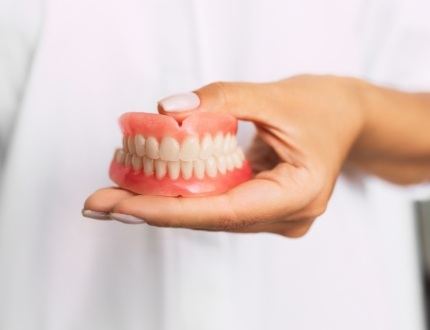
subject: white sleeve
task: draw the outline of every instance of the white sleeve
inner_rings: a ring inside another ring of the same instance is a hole
[[[3,162],[7,146],[13,126],[13,122],[16,117],[24,91],[25,85],[30,69],[32,57],[37,43],[42,10],[42,0],[2,0],[0,3],[0,169]]]
[[[363,24],[363,35],[364,53],[363,60],[365,78],[372,81],[411,91],[430,91],[430,1],[426,0],[378,0],[367,2],[370,6]]]
[[[363,27],[363,43],[364,54],[363,58],[364,78],[376,83],[408,91],[425,92],[430,92],[430,0],[377,0],[369,2],[372,7],[368,11]],[[425,200],[430,198],[430,183],[406,188],[408,197],[414,200]]]

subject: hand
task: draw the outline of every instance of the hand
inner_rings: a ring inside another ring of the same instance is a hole
[[[307,232],[315,219],[324,212],[343,163],[364,126],[364,114],[360,104],[358,83],[354,79],[329,76],[298,76],[283,81],[263,84],[241,83],[213,83],[196,91],[201,101],[200,106],[194,111],[208,111],[227,112],[242,120],[252,121],[256,125],[258,134],[248,153],[248,157],[256,174],[253,179],[219,196],[192,198],[180,198],[136,195],[118,188],[105,188],[94,193],[86,200],[84,208],[87,215],[91,216],[91,212],[100,218],[111,218],[130,223],[145,222],[150,225],[164,227],[181,227],[204,230],[248,233],[261,232],[277,233],[289,237],[300,237]]]

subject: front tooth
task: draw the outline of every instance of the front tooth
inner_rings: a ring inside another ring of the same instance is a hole
[[[142,160],[139,156],[135,155],[133,155],[131,161],[132,166],[135,171],[140,171],[142,167]]]
[[[214,177],[217,175],[217,165],[214,157],[210,157],[205,161],[206,163],[206,172],[208,176],[213,178]]]
[[[149,137],[146,141],[145,148],[145,152],[148,157],[152,159],[158,159],[159,157],[159,144],[156,138],[154,137]]]
[[[224,155],[228,154],[230,145],[231,135],[230,133],[227,133],[224,139],[222,147],[222,152]]]
[[[237,151],[232,155],[234,166],[237,168],[241,168],[242,166],[242,161],[241,161],[239,153]]]
[[[125,154],[123,150],[121,149],[117,149],[115,153],[115,157],[114,157],[116,162],[120,164],[123,164],[125,158]]]
[[[174,180],[178,179],[180,172],[180,162],[178,161],[171,161],[173,162],[168,162],[167,165],[168,174],[170,178],[170,179]]]
[[[166,161],[161,160],[157,159],[156,161],[155,159],[155,174],[157,179],[163,179],[167,172],[167,165]]]
[[[180,145],[176,139],[167,136],[162,139],[159,152],[160,154],[160,158],[167,161],[177,161],[179,158]]]
[[[132,154],[135,153],[134,142],[134,138],[133,136],[129,136],[127,141],[128,151],[128,152]]]
[[[190,179],[192,175],[193,165],[194,164],[190,161],[181,161],[181,167],[182,177],[186,180]]]
[[[140,134],[139,134],[135,136],[135,150],[137,155],[141,157],[145,155],[145,137]]]
[[[205,164],[203,160],[195,160],[193,163],[194,169],[194,173],[195,177],[199,179],[203,179],[204,178],[205,168]]]
[[[127,153],[125,157],[125,160],[124,165],[127,167],[129,167],[131,163],[131,159],[132,155],[129,153]]]
[[[226,166],[228,171],[232,171],[234,168],[234,164],[233,159],[231,155],[228,155],[226,158]]]
[[[188,161],[194,160],[198,158],[199,156],[199,142],[197,137],[195,136],[187,136],[182,143],[180,154],[180,156],[181,160]]]
[[[143,166],[145,175],[147,175],[148,176],[153,174],[154,172],[154,168],[153,159],[147,158],[149,157],[144,157],[143,160]]]
[[[122,140],[124,152],[127,153],[128,151],[128,140],[127,136],[124,135],[123,138],[123,140]]]
[[[223,148],[223,137],[222,133],[217,133],[214,139],[214,154],[217,155],[217,156],[222,154]]]
[[[224,156],[222,155],[218,157],[217,158],[217,167],[219,171],[221,174],[225,174],[226,172],[226,161]]]
[[[212,156],[213,152],[213,142],[211,136],[208,134],[206,134],[203,139],[201,143],[200,150],[200,158],[203,159],[207,159]]]

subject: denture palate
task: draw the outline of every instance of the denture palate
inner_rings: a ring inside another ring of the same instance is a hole
[[[162,179],[166,176],[173,180],[180,178],[187,180],[193,178],[202,179],[206,176],[213,178],[219,174],[223,175],[230,171],[241,168],[245,159],[243,152],[237,145],[237,141],[235,136],[229,133],[225,134],[219,132],[213,138],[210,134],[206,134],[202,137],[191,135],[187,136],[180,142],[174,138],[169,136],[164,136],[160,141],[151,135],[146,137],[141,134],[130,136],[124,136],[123,141],[123,148],[116,151],[115,157],[115,161],[127,167],[131,167],[135,172],[143,172],[146,176],[154,175],[158,179]]]

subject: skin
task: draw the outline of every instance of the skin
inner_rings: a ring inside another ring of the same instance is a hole
[[[248,157],[256,174],[254,178],[219,196],[195,198],[179,198],[135,195],[119,188],[104,188],[93,193],[85,202],[84,209],[106,213],[106,219],[126,215],[131,219],[142,219],[149,225],[163,227],[181,227],[203,230],[249,233],[264,232],[274,233],[289,237],[301,237],[308,231],[315,219],[324,212],[338,177],[343,167],[357,168],[392,182],[400,184],[413,184],[430,180],[430,94],[401,92],[376,86],[357,79],[342,77],[305,75],[271,83],[258,84],[250,83],[214,83],[197,90],[202,103],[195,111],[227,112],[239,119],[253,122],[257,128],[258,134],[250,151]],[[181,120],[187,113],[171,114]]]

